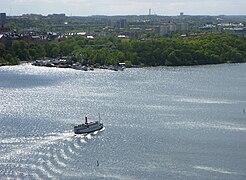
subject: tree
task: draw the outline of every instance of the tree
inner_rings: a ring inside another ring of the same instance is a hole
[[[30,59],[29,50],[28,52],[27,46],[25,42],[21,40],[17,40],[13,42],[12,47],[13,50],[17,58],[21,61],[29,61]]]
[[[8,64],[14,65],[18,65],[19,63],[19,59],[12,55],[13,54],[8,54],[5,56],[5,60],[8,62],[10,63]]]
[[[1,43],[0,44],[0,57],[3,57],[5,53],[5,45]]]

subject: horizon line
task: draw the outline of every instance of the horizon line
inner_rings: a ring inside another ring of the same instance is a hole
[[[2,13],[6,13],[6,16],[11,17],[17,16],[30,15],[40,15],[45,16],[57,14],[65,14],[66,17],[82,17],[99,16],[106,16],[110,17],[117,16],[246,16],[246,14],[184,14],[182,15],[178,14],[174,15],[160,14],[98,14],[82,15],[74,15],[71,13],[70,15],[65,13],[57,13],[57,12],[45,14],[37,13],[24,13],[20,15],[9,15],[5,12]]]

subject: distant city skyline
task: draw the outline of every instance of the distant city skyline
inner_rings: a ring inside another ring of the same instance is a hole
[[[196,0],[195,2],[190,0],[156,0],[152,1],[146,0],[126,0],[122,1],[116,0],[61,0],[58,1],[54,0],[11,0],[13,1],[5,0],[1,0],[0,12],[5,12],[9,16],[13,16],[25,14],[39,14],[46,15],[56,13],[63,13],[69,16],[79,16],[102,15],[148,15],[151,8],[151,14],[164,15],[171,16],[178,15],[182,12],[184,12],[184,15],[246,15],[246,0]]]

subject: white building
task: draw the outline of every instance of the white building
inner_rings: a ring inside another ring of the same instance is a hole
[[[172,23],[170,23],[169,26],[169,31],[172,32],[176,32],[177,30],[177,28],[176,24]]]
[[[180,26],[180,31],[188,31],[189,30],[189,26],[188,23],[181,23]]]
[[[160,28],[160,32],[159,33],[160,35],[164,35],[168,34],[168,29],[167,25],[161,25]]]

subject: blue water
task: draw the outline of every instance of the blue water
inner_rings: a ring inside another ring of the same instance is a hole
[[[122,72],[99,70],[88,72],[65,69],[38,67],[24,64],[19,66],[5,67],[0,67],[0,179],[7,179],[246,179],[246,115],[244,111],[246,107],[246,64],[231,64],[204,66],[182,67],[158,67],[135,69],[127,69]],[[86,115],[90,121],[98,118],[99,112],[105,128],[100,131],[87,135],[74,135],[71,125],[83,122]]]

